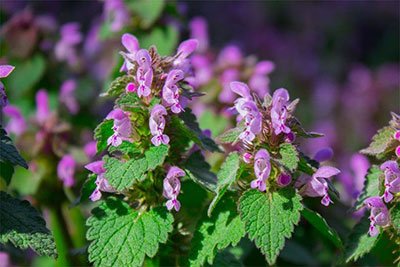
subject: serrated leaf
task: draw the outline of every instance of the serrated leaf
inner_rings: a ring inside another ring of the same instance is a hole
[[[104,167],[106,170],[105,177],[113,188],[119,191],[123,190],[129,187],[133,184],[135,180],[143,180],[145,177],[144,173],[147,171],[147,162],[145,158],[136,159],[132,159],[125,162],[122,162],[115,158],[105,157],[104,160],[105,160]]]
[[[203,266],[206,261],[211,265],[217,252],[231,245],[235,246],[245,234],[244,224],[241,220],[236,210],[237,210],[236,203],[230,198],[225,198],[220,201],[216,208],[216,211],[211,218],[205,217],[199,224],[198,230],[194,234],[192,245],[191,253],[189,258],[190,266]]]
[[[373,136],[371,144],[366,148],[361,150],[360,152],[364,154],[375,156],[377,156],[380,154],[385,152],[390,146],[393,141],[394,143],[393,135],[395,131],[394,128],[388,126],[381,129]]]
[[[116,100],[115,102],[116,106],[124,110],[134,112],[140,112],[142,108],[142,106],[140,102],[140,99],[136,93],[122,93]]]
[[[23,159],[14,145],[10,137],[8,137],[6,132],[2,127],[0,124],[0,160],[4,162],[8,162],[13,165],[19,165],[27,169],[28,169],[28,166],[25,160]]]
[[[127,84],[133,81],[133,77],[128,75],[118,76],[115,80],[112,81],[106,94],[109,96],[115,96],[113,97],[119,96],[124,92]]]
[[[185,161],[183,165],[190,178],[197,183],[201,185],[209,190],[214,191],[216,190],[217,181],[217,177],[214,173],[210,171],[210,165],[205,161],[204,157],[199,150],[190,155],[188,159]]]
[[[107,150],[111,153],[118,151],[124,154],[130,154],[139,156],[141,154],[141,150],[138,147],[136,143],[132,143],[127,141],[123,141],[118,147],[113,146],[109,146]]]
[[[257,190],[251,189],[245,192],[241,197],[239,201],[239,209],[241,218],[244,222],[246,231],[250,239],[254,241],[256,245],[266,257],[267,260],[270,265],[274,264],[280,252],[284,246],[285,238],[290,238],[295,226],[300,221],[300,212],[303,208],[300,197],[293,188],[284,188],[277,191],[264,193]]]
[[[368,172],[365,178],[364,185],[363,189],[355,204],[354,203],[354,208],[357,210],[361,208],[364,204],[363,203],[367,198],[380,195],[380,176],[382,175],[382,171],[380,170],[378,166],[374,165],[368,170]]]
[[[137,211],[132,209],[128,204],[114,197],[109,197],[96,208],[92,211],[92,215],[87,221],[88,231],[86,237],[91,242],[88,249],[89,255],[89,261],[94,263],[97,266],[141,266],[146,255],[149,257],[154,257],[158,250],[159,244],[167,241],[168,235],[172,230],[173,217],[171,213],[167,212],[165,208],[156,208],[141,214]]]
[[[163,163],[165,159],[168,154],[169,148],[169,146],[165,145],[161,145],[156,147],[155,146],[151,146],[145,153],[145,157],[147,161],[147,170],[153,170],[157,167],[163,164]]]
[[[113,127],[114,122],[113,124],[113,120],[105,120],[102,122],[95,128],[94,133],[94,138],[97,142],[97,152],[99,153],[103,151],[107,148],[107,139],[114,134],[112,127]]]
[[[398,202],[397,204],[393,204],[395,205],[390,209],[390,214],[391,220],[393,227],[398,233],[400,236],[400,206]]]
[[[161,15],[165,5],[165,1],[163,0],[138,0],[134,1],[127,1],[127,5],[130,10],[141,18],[141,26],[145,28],[149,28]]]
[[[216,138],[217,142],[221,143],[222,144],[228,144],[233,143],[238,140],[240,134],[245,130],[245,126],[243,125],[238,125],[237,127],[230,129],[225,132]]]
[[[212,152],[220,151],[220,150],[217,144],[210,138],[205,135],[200,128],[196,118],[191,109],[186,107],[185,111],[179,114],[179,118],[182,119],[182,120],[187,128],[194,133],[192,141],[193,141],[200,146]]]
[[[211,214],[218,202],[222,197],[230,186],[235,182],[240,163],[239,159],[239,155],[236,151],[228,155],[226,159],[222,165],[220,170],[217,175],[217,194],[212,201],[208,209],[208,216],[211,216]]]
[[[356,224],[348,238],[345,250],[346,252],[345,254],[346,262],[356,261],[360,258],[366,254],[371,251],[371,250],[375,245],[378,240],[379,235],[373,237],[369,236],[368,231],[369,231],[370,221],[367,214]]]
[[[36,209],[32,207],[28,201],[23,201],[16,199],[4,192],[0,191],[0,242],[3,243],[10,242],[15,246],[24,249],[31,248],[40,255],[50,256],[56,258],[57,256],[56,246],[50,231],[46,227],[46,223],[42,217]]]
[[[289,143],[282,143],[284,144],[280,145],[279,152],[281,156],[281,159],[279,159],[279,162],[291,172],[294,172],[297,168],[300,159],[299,158],[299,154],[295,146]]]
[[[307,208],[304,208],[301,213],[304,218],[313,226],[324,236],[331,241],[334,245],[340,249],[343,249],[343,245],[342,241],[336,231],[330,227],[324,218],[319,214]]]
[[[10,164],[6,162],[1,162],[0,160],[0,176],[5,182],[7,186],[9,184],[14,173],[14,169],[13,165]]]

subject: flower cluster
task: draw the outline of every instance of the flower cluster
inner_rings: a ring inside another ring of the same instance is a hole
[[[166,206],[168,210],[170,210],[174,209],[177,211],[181,210],[180,209],[180,203],[177,199],[178,195],[179,195],[181,186],[179,178],[185,176],[185,172],[181,169],[177,167],[173,166],[169,168],[169,170],[166,177],[163,182],[163,186],[164,188],[163,192],[163,196],[169,200],[166,202]]]
[[[132,132],[131,123],[129,117],[129,113],[124,111],[120,109],[116,109],[112,111],[107,115],[106,119],[108,119],[108,120],[112,119],[114,122],[112,129],[114,131],[113,135],[108,138],[107,143],[109,145],[115,146],[119,146],[122,142],[123,141],[131,141],[130,137]]]
[[[286,89],[282,88],[275,91],[272,96],[266,94],[264,103],[261,103],[256,95],[252,96],[249,88],[246,84],[235,81],[230,84],[232,92],[240,96],[234,102],[234,108],[237,113],[238,129],[244,129],[238,136],[241,141],[244,149],[242,158],[245,163],[250,164],[253,162],[255,178],[250,184],[251,188],[256,188],[261,191],[266,191],[268,187],[267,180],[275,180],[274,186],[285,187],[291,184],[293,175],[283,166],[279,162],[279,149],[282,144],[289,143],[293,148],[297,150],[296,146],[293,144],[296,134],[299,130],[299,125],[297,120],[293,115],[294,110],[299,100],[290,101],[289,93]],[[302,195],[313,197],[322,197],[321,203],[327,207],[332,201],[329,195],[329,179],[334,176],[340,173],[339,169],[328,166],[322,166],[313,171],[313,174],[305,175],[300,176],[294,184]],[[320,162],[328,159],[333,156],[331,149],[323,149],[315,156]]]
[[[93,201],[96,201],[100,199],[102,195],[101,192],[107,192],[111,193],[116,192],[115,189],[110,186],[106,178],[105,179],[105,174],[106,170],[104,168],[104,162],[102,161],[96,161],[86,165],[85,168],[90,171],[96,175],[97,175],[95,183],[96,187],[92,194],[91,194],[89,198]]]

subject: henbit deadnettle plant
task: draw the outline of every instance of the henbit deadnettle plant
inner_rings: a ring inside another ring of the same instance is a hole
[[[356,210],[365,207],[369,210],[369,217],[367,213],[355,227],[349,238],[349,242],[347,254],[347,261],[356,260],[372,250],[378,239],[387,236],[396,243],[397,247],[393,252],[397,258],[398,263],[400,259],[400,208],[399,204],[400,188],[400,169],[399,165],[400,153],[400,116],[392,112],[392,119],[389,125],[379,130],[377,134],[372,139],[372,141],[368,148],[361,150],[361,153],[371,156],[374,163],[369,170],[365,179],[364,188],[354,206]],[[358,242],[353,240],[360,240]]]

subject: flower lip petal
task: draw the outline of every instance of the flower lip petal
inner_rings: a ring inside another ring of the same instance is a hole
[[[135,53],[140,48],[139,46],[139,42],[137,38],[133,35],[128,33],[124,33],[121,38],[121,42],[126,49],[131,53]]]
[[[105,172],[104,165],[104,163],[101,159],[100,161],[96,161],[88,164],[84,166],[86,169],[98,175],[99,175]]]
[[[15,68],[14,66],[8,65],[0,65],[0,78],[6,78]]]
[[[244,83],[236,81],[234,81],[230,83],[230,87],[233,92],[247,99],[251,99],[250,90],[248,86]]]
[[[186,58],[196,50],[198,45],[198,41],[195,39],[189,39],[185,41],[184,41],[179,45],[177,53],[178,53],[180,59],[181,58]]]

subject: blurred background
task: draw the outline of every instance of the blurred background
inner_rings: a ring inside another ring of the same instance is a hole
[[[87,174],[82,166],[94,158],[92,134],[95,127],[111,109],[112,102],[97,97],[118,74],[122,61],[118,52],[124,49],[120,42],[121,33],[128,32],[135,34],[144,48],[155,43],[162,55],[172,53],[180,40],[195,36],[200,42],[200,50],[193,60],[196,90],[207,92],[202,104],[192,106],[204,128],[209,128],[215,137],[233,122],[225,110],[232,102],[224,89],[229,81],[238,79],[259,85],[261,94],[283,87],[288,89],[292,98],[302,99],[296,114],[306,129],[324,133],[324,138],[302,142],[303,149],[313,157],[321,148],[330,148],[335,152],[331,162],[343,171],[335,182],[342,196],[328,209],[319,207],[320,211],[343,238],[362,214],[349,210],[363,186],[364,176],[372,162],[356,152],[367,146],[376,131],[388,123],[391,111],[400,112],[400,6],[398,1],[267,1],[183,1],[163,3],[159,1],[129,1],[117,0],[95,1],[16,1],[2,0],[0,4],[1,37],[0,42],[0,64],[16,65],[15,71],[3,81],[12,108],[4,109],[1,118],[30,163],[32,174],[24,170],[18,170],[10,188],[16,194],[28,198],[52,218],[54,227],[61,221],[73,237],[65,242],[65,247],[74,247],[73,254],[84,254],[86,243],[84,239],[84,219],[88,214],[88,209],[75,207],[71,212],[70,204],[75,202]],[[292,243],[285,248],[280,260],[280,264],[323,265],[331,263],[338,252],[322,242],[317,244],[308,244],[306,230],[299,227]],[[72,155],[77,163],[74,187],[66,187],[56,177],[57,164],[66,155]],[[387,247],[381,246],[378,250],[361,260],[358,264],[384,264],[391,261]],[[43,125],[39,121],[38,114],[43,102],[38,101],[37,92],[42,89],[48,94],[48,107],[54,118]],[[17,252],[11,250],[7,259],[17,264],[52,265],[51,261],[30,255],[22,260]],[[257,63],[266,61],[271,68],[257,73]],[[262,257],[251,249],[248,259]],[[65,255],[65,260],[60,266],[75,263]],[[55,201],[55,194],[45,195],[47,191],[61,193]],[[264,264],[262,262],[246,260],[249,265]],[[306,244],[306,249],[297,247],[299,243]],[[300,256],[293,260],[293,250]]]

